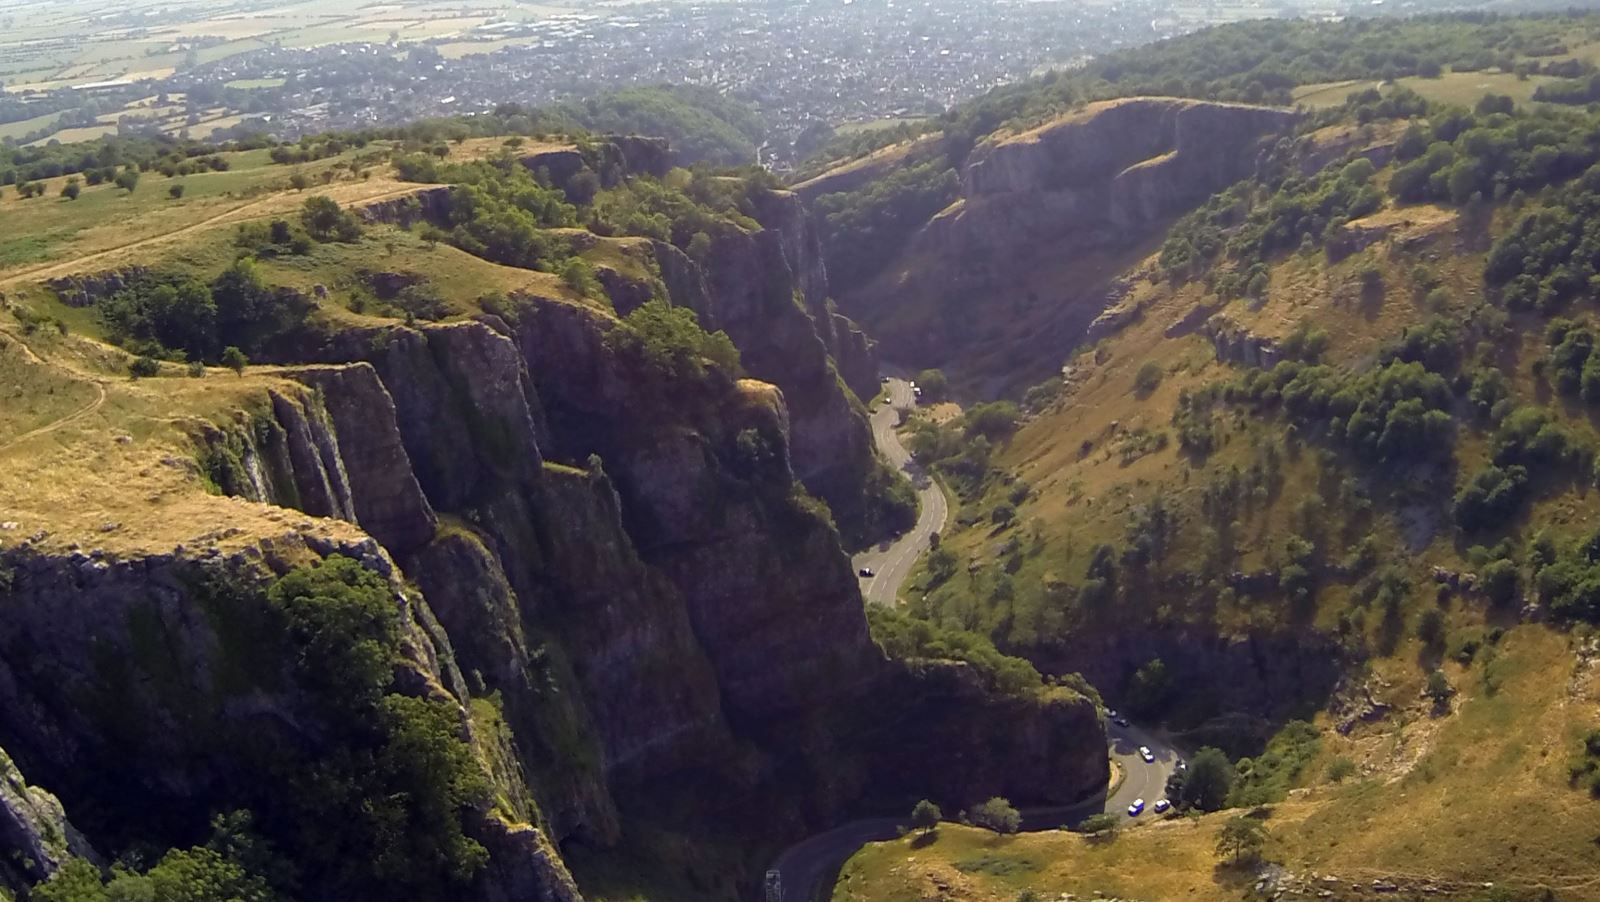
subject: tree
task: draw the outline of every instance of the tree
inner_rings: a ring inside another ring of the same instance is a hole
[[[114,180],[115,186],[123,189],[131,194],[136,188],[140,178],[139,171],[130,167],[122,170],[118,173]]]
[[[81,190],[81,186],[76,178],[70,178],[61,190],[60,195],[69,200],[75,200],[80,196]]]
[[[1017,833],[1021,827],[1021,816],[1008,800],[1001,797],[994,797],[971,809],[968,819],[976,826],[1007,834]]]
[[[240,376],[248,364],[248,359],[245,353],[236,346],[229,346],[223,350],[220,360],[223,365],[233,370]]]
[[[170,186],[168,190],[169,197],[173,199],[181,199],[185,192],[185,185],[180,182]]]
[[[938,369],[927,369],[920,372],[916,378],[916,385],[922,389],[924,398],[930,401],[939,401],[944,400],[948,392],[948,382],[944,373]]]
[[[1266,843],[1267,833],[1265,826],[1260,820],[1247,816],[1237,816],[1225,823],[1218,835],[1216,850],[1218,855],[1230,858],[1232,864],[1237,865],[1244,862],[1257,860]]]
[[[921,829],[926,833],[935,830],[942,819],[942,813],[939,807],[927,799],[923,799],[916,803],[911,813],[911,824],[914,828]]]
[[[302,206],[301,221],[307,233],[318,242],[340,241],[353,241],[360,236],[360,227],[351,214],[341,208],[337,202],[324,195],[317,195],[307,199]]]
[[[1180,802],[1205,811],[1216,811],[1223,807],[1231,789],[1235,773],[1234,768],[1222,751],[1212,746],[1199,749],[1190,762],[1179,795]]]
[[[159,362],[148,356],[139,356],[129,363],[128,368],[130,376],[135,379],[156,376],[159,372]]]

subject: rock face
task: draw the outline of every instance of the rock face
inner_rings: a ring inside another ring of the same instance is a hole
[[[759,827],[772,842],[836,819],[861,800],[930,791],[970,801],[1002,791],[1019,801],[1048,801],[1089,792],[1105,781],[1104,730],[1085,699],[999,699],[962,672],[889,663],[869,638],[857,583],[835,532],[797,488],[786,395],[769,384],[720,374],[667,378],[618,334],[622,322],[593,306],[524,296],[511,319],[355,330],[327,337],[259,398],[190,432],[203,473],[242,504],[273,504],[340,519],[299,521],[280,535],[252,536],[214,524],[235,550],[184,549],[127,556],[0,550],[7,616],[0,620],[0,742],[30,776],[93,815],[88,834],[98,847],[120,850],[131,837],[192,837],[209,801],[259,781],[244,750],[252,739],[304,743],[305,699],[279,688],[294,658],[204,587],[222,578],[253,584],[316,557],[343,553],[391,582],[405,642],[397,689],[452,702],[495,790],[496,810],[475,813],[467,826],[493,856],[473,895],[487,900],[578,899],[558,844],[612,845],[629,819],[658,814],[637,801],[698,791],[681,775],[697,772],[734,811],[765,799]],[[34,794],[30,812],[0,795],[0,838],[40,860],[60,853],[32,839],[47,808]]]
[[[1163,217],[1189,208],[1253,171],[1262,138],[1285,130],[1297,119],[1293,112],[1278,109],[1165,98],[1137,98],[1097,103],[1025,133],[978,147],[963,172],[963,197],[956,207],[937,218],[921,240],[943,247],[999,251],[1073,235],[1079,244],[1123,240]]]
[[[871,282],[839,298],[844,309],[889,343],[888,349],[901,364],[952,367],[971,381],[1023,379],[1019,388],[1054,370],[1113,300],[1117,274],[1137,264],[1149,252],[1140,245],[1173,218],[1253,172],[1272,142],[1296,123],[1296,113],[1278,109],[1167,98],[1131,98],[1093,104],[1021,134],[989,139],[972,151],[961,173],[961,196],[909,238],[903,251]]]
[[[0,891],[21,892],[34,881],[51,875],[71,856],[100,860],[87,841],[67,819],[61,803],[46,790],[29,784],[8,755],[0,748]]]
[[[858,400],[878,393],[875,346],[855,324],[835,311],[828,297],[827,276],[815,227],[796,195],[780,190],[757,194],[757,213],[763,228],[753,233],[730,224],[717,230],[702,265],[666,242],[654,242],[654,257],[673,303],[694,309],[706,330],[724,330],[739,349],[746,372],[781,389],[790,420],[790,440],[794,472],[808,490],[826,500],[846,535],[864,543],[879,536],[867,522],[876,520],[869,488],[882,465],[876,456],[866,415]],[[612,291],[620,304],[634,292]]]

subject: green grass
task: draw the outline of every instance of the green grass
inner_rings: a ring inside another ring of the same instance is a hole
[[[235,89],[248,90],[280,87],[285,84],[285,78],[273,78],[239,79],[225,83],[223,87]]]
[[[1416,92],[1431,101],[1470,107],[1486,94],[1508,95],[1519,104],[1531,103],[1534,91],[1542,84],[1553,80],[1546,76],[1532,76],[1521,80],[1514,74],[1495,71],[1447,73],[1437,78],[1410,77],[1399,79],[1397,83]],[[1350,94],[1383,85],[1379,80],[1367,80],[1316,84],[1303,86],[1293,91],[1293,100],[1314,110],[1341,106]]]
[[[0,124],[0,139],[9,138],[18,139],[27,134],[52,125],[62,117],[63,113],[57,112],[17,121]]]

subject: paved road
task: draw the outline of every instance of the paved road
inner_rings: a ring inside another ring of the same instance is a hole
[[[1165,786],[1179,759],[1177,752],[1137,725],[1124,728],[1108,722],[1109,751],[1124,775],[1120,786],[1108,797],[1102,793],[1077,805],[1023,810],[1023,831],[1032,832],[1057,829],[1064,824],[1074,824],[1099,811],[1115,814],[1124,825],[1130,820],[1125,811],[1135,799],[1144,798],[1147,807],[1137,822],[1156,819],[1150,807],[1165,794]],[[771,867],[779,873],[783,902],[823,902],[830,898],[838,874],[845,862],[866,844],[896,838],[899,828],[907,822],[909,811],[899,817],[856,820],[807,839],[785,850]],[[1144,762],[1137,749],[1142,745],[1149,747],[1156,760],[1152,763]]]
[[[877,447],[888,462],[905,473],[916,488],[919,500],[919,517],[913,529],[896,539],[854,556],[853,565],[859,574],[862,567],[871,570],[875,576],[861,578],[862,595],[867,603],[892,606],[918,558],[929,547],[932,534],[943,531],[948,514],[947,501],[941,489],[911,458],[895,431],[901,412],[916,406],[910,381],[891,375],[886,386],[889,403],[880,405],[871,415],[871,423]]]

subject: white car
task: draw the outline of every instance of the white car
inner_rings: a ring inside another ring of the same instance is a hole
[[[1136,800],[1127,808],[1128,816],[1133,817],[1138,817],[1144,810],[1146,802],[1141,798]]]
[[[1151,750],[1145,746],[1140,746],[1139,751],[1140,757],[1147,763],[1154,763],[1155,758]]]
[[[1154,804],[1153,809],[1155,813],[1163,813],[1169,810],[1171,806],[1170,800],[1165,799],[1160,799]]]

